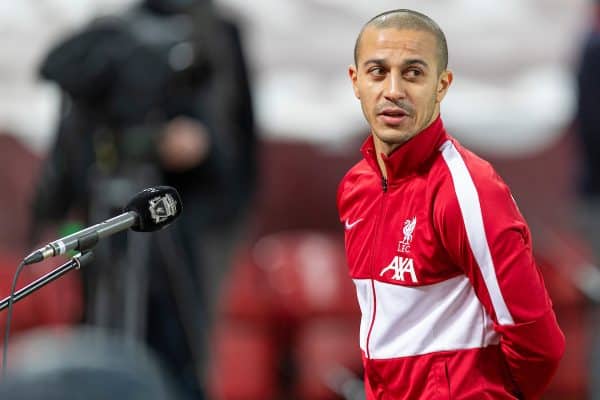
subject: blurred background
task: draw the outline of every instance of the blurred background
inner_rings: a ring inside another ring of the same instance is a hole
[[[547,399],[600,399],[600,352],[598,302],[600,298],[600,41],[600,3],[592,0],[424,0],[351,2],[336,0],[24,0],[0,3],[0,173],[5,188],[0,192],[0,296],[7,296],[15,268],[26,253],[52,240],[117,214],[137,190],[163,183],[177,187],[185,203],[182,218],[155,235],[119,233],[95,247],[95,264],[61,278],[15,305],[6,381],[0,387],[2,399],[97,398],[242,399],[363,399],[358,341],[359,311],[346,269],[342,231],[335,208],[336,186],[348,168],[360,159],[359,146],[369,133],[347,75],[355,39],[364,22],[379,12],[400,7],[418,10],[434,18],[446,32],[455,80],[441,108],[447,131],[493,163],[510,187],[533,232],[536,255],[568,343],[565,357],[546,395]],[[53,259],[25,268],[18,285],[22,287],[65,261]],[[2,329],[7,315],[0,315]]]

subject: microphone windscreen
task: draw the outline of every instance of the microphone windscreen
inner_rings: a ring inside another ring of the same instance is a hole
[[[148,232],[162,229],[178,217],[182,210],[182,202],[180,197],[175,188],[167,186],[158,186],[145,189],[137,194],[127,205],[123,211],[135,211],[138,215],[138,219],[135,225],[130,229],[140,232]]]

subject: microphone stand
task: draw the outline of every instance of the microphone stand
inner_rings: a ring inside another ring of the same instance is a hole
[[[13,304],[40,288],[53,281],[73,269],[78,269],[90,263],[94,257],[92,251],[88,251],[74,257],[65,263],[40,278],[14,293],[13,300]],[[0,301],[0,311],[8,307],[10,296]]]

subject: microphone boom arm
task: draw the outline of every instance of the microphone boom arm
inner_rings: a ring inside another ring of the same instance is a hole
[[[72,269],[78,269],[90,263],[94,258],[92,252],[88,252],[75,256],[65,263],[33,282],[14,293],[13,300],[13,304],[35,291],[63,275]],[[0,311],[8,307],[8,304],[10,300],[10,295],[4,299],[0,301]]]

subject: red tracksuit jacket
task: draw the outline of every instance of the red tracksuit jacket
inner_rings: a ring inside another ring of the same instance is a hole
[[[557,323],[551,302],[532,254],[530,232],[512,197],[510,190],[489,164],[463,147],[445,132],[440,117],[434,123],[399,148],[388,158],[384,157],[388,179],[384,180],[378,167],[372,138],[367,139],[361,150],[365,158],[355,165],[341,181],[337,198],[340,220],[345,226],[345,242],[350,274],[355,284],[361,312],[360,341],[364,362],[367,399],[491,399],[538,398],[549,382],[564,351],[565,339]]]

